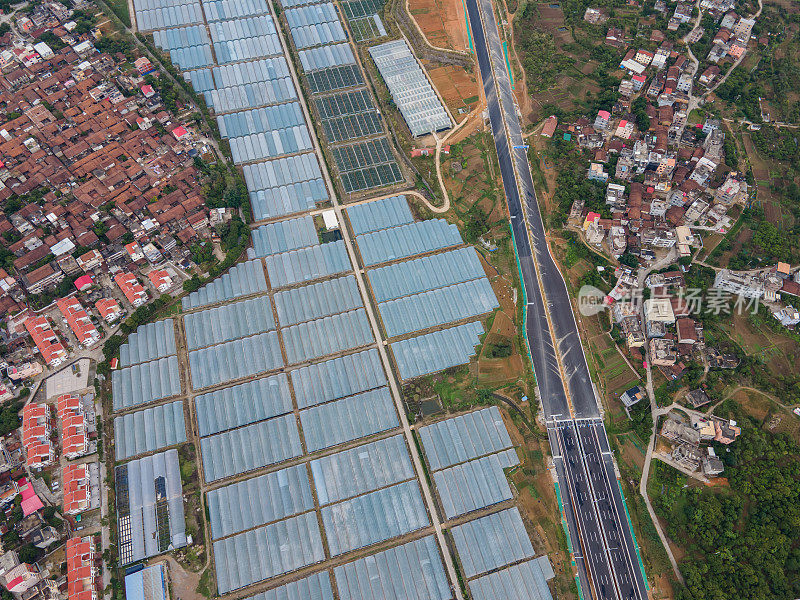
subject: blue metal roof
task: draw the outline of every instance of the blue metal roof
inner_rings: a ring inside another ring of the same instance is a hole
[[[166,587],[167,587],[163,564],[157,564],[145,567],[135,572],[125,576],[125,596],[126,600],[166,600]]]

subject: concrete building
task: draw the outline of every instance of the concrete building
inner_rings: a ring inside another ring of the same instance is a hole
[[[757,275],[744,272],[737,272],[726,269],[722,269],[716,273],[713,288],[729,292],[733,294],[752,299],[759,298],[763,296],[765,289],[763,278]]]

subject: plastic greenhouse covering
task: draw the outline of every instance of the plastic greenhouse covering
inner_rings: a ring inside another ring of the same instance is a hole
[[[308,452],[312,452],[325,448],[394,428],[399,426],[399,421],[394,403],[386,387],[374,390],[310,408],[300,412],[300,419]]]
[[[275,288],[282,287],[350,271],[352,268],[343,239],[336,241],[269,256],[265,260],[271,284]]]
[[[274,297],[277,310],[279,323],[283,326],[291,325],[355,309],[364,306],[354,275],[350,275],[277,292]]]
[[[554,577],[551,565],[546,555],[535,559],[517,564],[476,579],[467,583],[473,600],[552,600],[552,595],[546,581]]]
[[[288,363],[296,363],[348,349],[367,345],[375,342],[364,309],[359,309],[297,324],[283,329],[282,333],[284,346]]]
[[[124,367],[143,362],[172,355],[176,353],[174,326],[172,318],[142,325],[128,337],[128,341],[120,347],[120,365]]]
[[[285,415],[201,439],[201,449],[205,480],[209,482],[247,472],[299,456],[302,452],[295,419],[293,415]]]
[[[217,279],[207,284],[183,299],[182,304],[184,310],[193,309],[225,301],[244,296],[268,291],[262,260],[251,260],[233,266],[229,271]]]
[[[404,544],[335,568],[334,575],[341,600],[449,600],[453,597],[444,569],[437,545],[433,536],[429,536]]]
[[[405,195],[399,195],[358,205],[348,208],[347,212],[354,234],[359,235],[415,222]]]
[[[456,226],[442,219],[435,219],[395,227],[357,236],[357,241],[364,263],[368,266],[404,258],[419,254],[452,246],[461,245],[463,242]]]
[[[314,485],[320,505],[337,502],[415,477],[409,453],[402,436],[398,435],[373,442],[315,460],[310,463]]]
[[[518,509],[514,507],[453,527],[451,532],[465,577],[470,578],[521,560],[534,557],[534,551]]]
[[[186,441],[186,433],[183,401],[177,401],[122,415],[114,419],[115,443],[115,456],[118,461],[178,444]]]
[[[418,482],[414,480],[402,483],[339,503],[322,507],[321,514],[330,552],[334,556],[402,535],[429,525],[429,520],[423,501]]]
[[[368,276],[376,302],[382,302],[463,282],[486,277],[475,248],[467,247],[422,257],[369,270]]]
[[[262,296],[189,314],[184,318],[184,322],[187,344],[190,350],[228,341],[257,333],[261,333],[275,329],[274,317],[269,297]]]
[[[293,370],[290,374],[298,407],[304,408],[386,385],[387,381],[377,350],[371,349],[326,361],[316,363]]]
[[[419,433],[431,470],[435,471],[488,454],[498,452],[512,447],[511,440],[498,408],[493,406],[441,421],[420,428]]]
[[[388,336],[393,337],[489,313],[499,306],[498,302],[489,281],[485,277],[479,279],[396,299],[379,305],[378,307]]]
[[[520,464],[515,450],[511,449],[448,468],[434,473],[434,481],[447,519],[487,507],[512,498],[513,495],[503,469]]]
[[[195,397],[195,411],[197,420],[199,435],[203,437],[260,421],[293,411],[286,373],[280,374],[225,388]]]
[[[311,512],[281,521],[228,538],[213,543],[217,579],[218,593],[223,594],[321,561],[325,558],[316,514]]]
[[[392,343],[391,346],[400,375],[403,380],[410,379],[469,362],[471,357],[475,354],[475,348],[480,342],[479,336],[485,332],[480,322],[469,323]]]
[[[124,565],[163,553],[162,548],[179,548],[187,545],[181,480],[177,450],[173,449],[165,452],[148,456],[116,467],[115,474],[118,517],[120,563]],[[166,515],[156,515],[156,501],[166,509]],[[160,488],[160,498],[156,496],[156,487]]]
[[[194,389],[199,389],[227,381],[241,378],[276,369],[283,365],[277,334],[273,331],[189,352],[189,361]]]
[[[272,522],[314,509],[314,504],[305,465],[297,465],[212,490],[207,495],[207,501],[212,538],[217,539]]]
[[[112,376],[112,387],[114,410],[119,410],[180,394],[181,388],[177,357],[172,356],[113,371]]]

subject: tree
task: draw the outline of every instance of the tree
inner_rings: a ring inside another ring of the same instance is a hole
[[[623,265],[633,268],[637,268],[639,264],[639,261],[637,257],[629,252],[626,252],[619,257],[619,262]]]
[[[43,554],[43,551],[32,544],[26,544],[19,548],[18,555],[21,562],[30,564],[34,564],[40,559]]]

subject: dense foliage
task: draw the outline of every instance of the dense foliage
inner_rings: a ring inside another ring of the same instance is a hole
[[[20,426],[21,421],[19,416],[19,412],[22,408],[23,402],[13,401],[2,404],[4,405],[0,406],[0,436],[4,436],[16,429]]]
[[[678,595],[679,600],[721,600],[746,598],[750,600],[786,600],[800,596],[800,472],[799,447],[786,435],[773,435],[761,429],[733,405],[724,407],[743,425],[741,437],[729,448],[717,447],[717,453],[723,459],[730,488],[706,488],[684,487],[685,477],[659,462],[655,466],[650,490],[656,509],[667,523],[669,536],[674,540],[682,540],[688,555],[681,565],[687,586]]]

